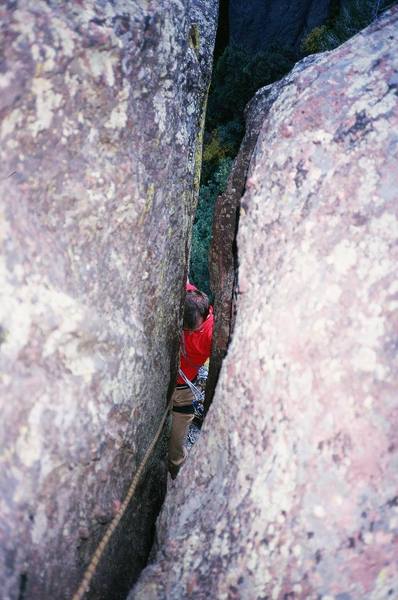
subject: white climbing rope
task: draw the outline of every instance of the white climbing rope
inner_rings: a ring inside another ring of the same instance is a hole
[[[190,388],[193,394],[196,401],[202,403],[204,394],[202,390],[193,384],[193,382],[188,379],[185,374],[180,367],[179,372],[179,374]]]

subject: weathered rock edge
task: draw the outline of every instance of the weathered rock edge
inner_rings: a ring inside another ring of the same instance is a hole
[[[239,224],[239,283],[238,310],[233,339],[223,365],[215,397],[198,441],[168,495],[158,522],[159,550],[155,562],[145,569],[129,598],[151,600],[156,598],[289,599],[379,600],[397,595],[398,478],[396,433],[398,420],[396,346],[397,333],[398,149],[398,10],[394,10],[334,52],[317,57],[313,64],[285,79],[262,127],[249,171]]]
[[[217,198],[214,209],[209,264],[211,287],[214,294],[214,307],[215,321],[211,357],[206,388],[205,409],[207,413],[214,395],[223,359],[225,358],[232,337],[236,315],[236,300],[238,280],[238,257],[236,241],[241,207],[241,199],[244,193],[249,166],[265,116],[280,93],[282,86],[286,85],[291,77],[295,77],[298,70],[302,70],[314,61],[315,57],[311,56],[302,61],[295,68],[289,78],[285,78],[277,85],[273,84],[260,89],[248,104],[245,110],[245,135],[238,154],[233,164],[225,192]]]
[[[70,598],[105,529],[123,499],[129,483],[156,430],[166,404],[167,382],[174,373],[181,302],[196,194],[201,124],[210,75],[218,2],[180,0],[51,2],[21,0],[0,6],[2,69],[0,75],[0,117],[1,253],[0,264],[1,385],[0,574],[1,597],[5,600],[37,600]],[[165,480],[164,445],[160,444],[143,478],[136,497],[111,542],[88,597],[109,599],[124,597],[145,562],[151,544],[153,525],[163,497]]]

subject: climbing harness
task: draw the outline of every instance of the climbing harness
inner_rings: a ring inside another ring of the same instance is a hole
[[[108,527],[93,556],[84,574],[78,589],[73,596],[71,600],[82,600],[89,589],[90,585],[106,547],[111,537],[121,520],[135,492],[140,478],[148,460],[159,438],[168,415],[172,406],[172,401],[170,400],[160,423],[157,431],[143,458],[135,475],[131,483],[126,496],[119,510]]]
[[[179,374],[186,383],[190,389],[193,395],[192,403],[194,408],[195,415],[201,418],[203,417],[204,407],[203,408],[204,398],[204,391],[197,387],[193,382],[188,379],[180,367],[179,369]]]

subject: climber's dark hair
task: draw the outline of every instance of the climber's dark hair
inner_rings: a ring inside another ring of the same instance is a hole
[[[198,290],[187,291],[186,294],[184,308],[183,327],[184,329],[193,330],[197,328],[198,326],[199,317],[202,317],[204,321],[207,317],[209,312],[209,298],[205,293]]]

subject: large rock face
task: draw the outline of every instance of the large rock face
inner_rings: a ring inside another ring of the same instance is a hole
[[[170,374],[174,377],[178,324],[191,225],[195,207],[201,123],[209,79],[218,3],[186,0],[49,2],[21,0],[1,4],[2,66],[0,75],[1,203],[0,238],[3,246],[0,261],[1,422],[0,579],[2,599],[59,599],[71,597],[83,571],[119,504],[164,412]],[[165,477],[164,448],[160,445],[139,489],[137,497],[113,539],[91,591],[92,598],[121,598],[141,569],[150,548],[153,522],[162,499]]]
[[[313,29],[324,22],[328,15],[330,0],[297,0],[293,3],[289,0],[253,0],[249,3],[245,0],[230,0],[229,7],[230,29],[230,41],[234,44],[252,51],[264,50],[275,44],[290,48],[296,47],[304,35],[308,34]]]
[[[398,253],[398,76],[398,9],[335,51],[306,62],[271,90],[267,110],[251,162],[242,204],[238,238],[239,272],[238,310],[233,339],[222,368],[216,393],[198,442],[169,493],[158,524],[159,549],[156,559],[144,572],[129,598],[143,600],[170,598],[352,600],[392,598],[398,596],[397,542],[398,528],[398,401],[397,397]]]

